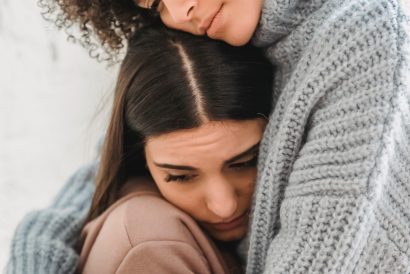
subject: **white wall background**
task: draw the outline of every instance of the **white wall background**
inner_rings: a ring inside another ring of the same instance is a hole
[[[71,173],[82,164],[91,160],[94,156],[95,144],[107,118],[106,111],[99,115],[97,110],[104,105],[103,99],[109,96],[114,86],[117,68],[109,68],[88,57],[87,52],[79,46],[66,42],[66,36],[41,18],[35,0],[0,0],[0,217],[0,272],[4,267],[8,257],[10,242],[16,225],[28,211],[45,207],[50,201]],[[105,108],[109,107],[108,101]]]

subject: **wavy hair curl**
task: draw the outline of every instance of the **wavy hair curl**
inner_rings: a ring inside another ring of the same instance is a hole
[[[159,17],[152,11],[138,7],[132,0],[38,0],[38,6],[40,7],[43,18],[50,22],[54,23],[57,28],[65,31],[68,36],[68,40],[79,44],[83,47],[88,50],[89,55],[99,61],[107,61],[112,64],[118,62],[124,54],[127,43],[130,37],[137,31],[147,26],[154,24],[160,24]]]

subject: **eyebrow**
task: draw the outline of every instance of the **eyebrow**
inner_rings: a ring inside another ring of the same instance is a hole
[[[225,161],[225,164],[230,164],[244,157],[258,152],[260,144],[260,142],[257,143],[246,150],[228,160]],[[158,163],[154,162],[155,165],[162,168],[172,169],[179,170],[183,170],[194,171],[198,169],[196,168],[191,166],[179,165],[175,165],[164,163]]]

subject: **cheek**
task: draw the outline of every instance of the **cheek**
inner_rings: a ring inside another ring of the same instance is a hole
[[[170,183],[164,182],[160,183],[156,183],[162,195],[166,200],[172,204],[195,218],[199,215],[195,212],[200,208],[200,204],[201,198],[195,190],[190,189],[183,185],[178,183],[168,182]]]
[[[256,178],[256,168],[243,172],[239,172],[241,173],[236,174],[234,178],[232,178],[232,182],[234,182],[236,188],[236,192],[238,196],[240,207],[241,209],[248,208],[250,205],[252,201],[255,186]]]
[[[249,167],[244,170],[237,171],[233,170],[229,170],[226,174],[231,177],[233,181],[237,185],[242,185],[246,186],[254,184],[252,183],[256,180],[257,170],[257,169],[254,165],[253,167]]]
[[[165,26],[171,29],[179,30],[181,31],[190,33],[195,35],[197,34],[193,28],[189,23],[176,23],[168,12],[164,12],[160,14],[160,16],[161,20]]]
[[[241,193],[242,193],[248,197],[252,197],[253,194],[256,181],[256,168],[251,170],[250,170],[241,176],[242,183],[241,184],[241,190],[240,188]]]
[[[164,12],[165,13],[161,13],[160,16],[162,23],[167,27],[173,29],[175,29],[175,27],[172,19],[168,13]]]

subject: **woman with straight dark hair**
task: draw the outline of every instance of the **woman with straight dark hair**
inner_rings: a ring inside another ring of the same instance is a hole
[[[234,48],[224,43],[159,27],[141,32],[130,40],[128,50],[119,73],[110,125],[107,132],[97,179],[96,188],[88,220],[82,235],[83,241],[81,256],[80,271],[90,273],[242,273],[241,266],[234,249],[236,241],[242,239],[247,232],[248,218],[256,175],[256,167],[259,144],[271,109],[272,66],[255,47],[247,46]]]
[[[258,181],[254,196],[248,237],[244,242],[248,274],[273,273],[410,273],[410,207],[407,201],[410,196],[410,1],[404,0],[139,0],[38,0],[44,8],[45,15],[62,28],[81,27],[80,42],[89,49],[93,57],[113,60],[125,45],[129,37],[141,27],[159,20],[167,27],[197,35],[201,35],[237,46],[250,42],[263,50],[275,66],[273,110],[266,128],[258,161]],[[40,264],[30,263],[40,260],[27,246],[41,246],[44,254],[54,254],[56,249],[47,241],[51,236],[60,241],[59,252],[72,255],[66,260],[74,264],[77,258],[72,249],[72,238],[78,234],[78,226],[70,225],[70,237],[66,237],[66,230],[44,226],[44,214],[54,224],[66,223],[71,218],[64,218],[51,208],[27,217],[21,224],[14,241],[10,265],[16,269],[30,265],[35,269],[51,268],[62,263],[58,260]],[[75,224],[82,220],[91,195],[89,187],[81,187],[93,178],[92,169],[88,169],[87,181],[80,177],[63,190],[70,195],[61,195],[64,201],[70,196],[82,197],[78,203],[65,203],[61,210],[70,209]],[[38,231],[42,231],[41,237],[29,237]],[[103,46],[96,51],[98,42]]]

